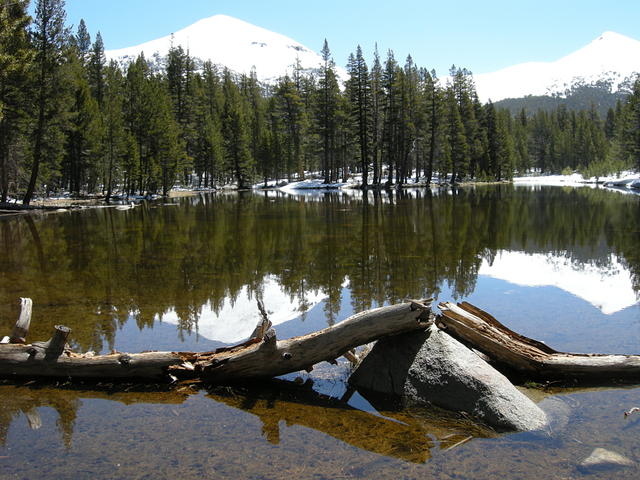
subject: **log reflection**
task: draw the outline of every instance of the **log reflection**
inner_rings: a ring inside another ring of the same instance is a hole
[[[24,414],[31,429],[39,429],[42,425],[42,420],[37,409],[41,407],[48,407],[54,409],[58,415],[57,426],[62,436],[63,443],[67,447],[71,447],[77,413],[82,404],[82,399],[106,399],[129,405],[141,403],[158,404],[181,404],[190,393],[197,393],[193,390],[186,388],[181,390],[161,391],[137,391],[124,385],[119,385],[120,390],[112,390],[111,385],[107,385],[103,389],[85,390],[77,387],[67,388],[34,384],[27,386],[4,385],[0,387],[0,402],[3,406],[0,410],[0,446],[6,446],[7,434],[12,422]]]
[[[457,418],[440,411],[436,412],[423,410],[410,412],[380,411],[379,415],[356,409],[337,399],[319,393],[308,387],[281,380],[275,380],[247,389],[217,389],[209,394],[212,399],[260,417],[264,437],[270,442],[276,444],[280,442],[281,422],[287,427],[302,426],[316,430],[363,450],[416,463],[424,463],[430,458],[432,449],[446,450],[475,437],[488,437],[496,434],[491,431],[464,419]]]
[[[206,396],[212,400],[257,416],[262,422],[262,434],[270,443],[279,444],[283,421],[286,427],[299,426],[310,428],[363,450],[416,463],[423,463],[429,459],[434,449],[447,450],[471,438],[492,436],[496,434],[469,421],[439,412],[396,412],[382,411],[376,414],[359,410],[338,399],[321,394],[311,389],[309,385],[301,386],[289,381],[276,380],[249,387],[216,387]],[[139,404],[182,404],[196,390],[187,386],[165,391],[142,391],[135,388],[150,388],[107,384],[93,385],[91,390],[75,386],[67,388],[34,384],[27,386],[4,385],[0,386],[0,446],[6,446],[8,432],[12,423],[24,414],[31,429],[50,426],[40,416],[40,407],[54,408],[58,416],[56,424],[66,448],[71,448],[78,413],[84,400],[105,399],[128,405]]]

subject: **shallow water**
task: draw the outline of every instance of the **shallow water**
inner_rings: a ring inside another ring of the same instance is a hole
[[[134,351],[149,349],[206,350],[247,337],[257,320],[256,298],[263,298],[281,338],[315,331],[368,307],[409,298],[437,296],[439,300],[467,300],[487,310],[517,332],[545,341],[558,350],[639,353],[640,199],[597,190],[500,186],[438,193],[410,192],[371,194],[314,193],[297,196],[268,193],[236,195],[204,195],[176,200],[177,206],[148,203],[126,212],[109,208],[35,216],[0,218],[0,328],[8,333],[19,312],[18,297],[29,296],[35,301],[30,340],[47,339],[54,323],[72,327],[71,343],[79,350]],[[217,390],[141,391],[135,387],[91,386],[0,385],[0,477],[26,479],[45,472],[61,478],[406,478],[494,478],[500,475],[510,478],[638,478],[639,466],[585,473],[577,465],[599,446],[640,461],[637,451],[640,416],[625,419],[622,412],[640,404],[640,390],[634,387],[565,391],[538,400],[554,421],[548,431],[498,436],[465,418],[435,410],[391,411],[345,389],[348,366],[343,361],[336,367],[321,363],[311,374],[286,376],[289,383]]]

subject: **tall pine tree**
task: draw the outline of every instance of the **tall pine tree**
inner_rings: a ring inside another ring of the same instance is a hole
[[[32,37],[36,53],[34,65],[34,74],[37,87],[34,97],[35,123],[33,133],[33,150],[30,179],[22,202],[28,206],[32,198],[36,188],[42,162],[46,158],[54,161],[59,158],[60,152],[55,150],[58,143],[56,138],[61,122],[53,121],[64,113],[64,89],[62,77],[63,49],[67,40],[67,32],[64,25],[65,19],[64,0],[38,0],[36,4],[34,27],[32,33]]]
[[[29,73],[34,54],[29,42],[29,37],[27,29],[30,22],[30,18],[27,13],[28,1],[12,0],[0,0],[0,202],[6,202],[8,197],[11,184],[16,185],[18,168],[21,163],[20,157],[24,155],[24,149],[19,146],[25,132],[28,111],[25,107],[28,97]]]

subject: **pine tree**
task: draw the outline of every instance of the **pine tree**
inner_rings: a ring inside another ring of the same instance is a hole
[[[221,117],[223,109],[223,99],[219,76],[215,68],[209,60],[203,66],[201,101],[201,124],[204,128],[199,129],[199,154],[196,160],[196,173],[199,179],[204,178],[205,189],[214,185],[215,181],[221,179],[224,168],[224,151],[222,134]]]
[[[358,44],[355,57],[351,55],[347,70],[350,76],[346,86],[349,103],[350,116],[355,128],[359,146],[360,168],[362,175],[362,187],[366,189],[368,184],[370,157],[370,138],[371,114],[371,86],[369,80],[369,75],[368,68],[364,59],[361,47]]]
[[[29,43],[29,38],[27,29],[30,21],[27,11],[28,1],[6,0],[0,0],[0,202],[6,202],[9,194],[10,183],[14,184],[17,180],[18,164],[18,157],[22,152],[18,147],[25,129],[25,121],[28,115],[26,107],[29,84],[29,74],[34,53]]]
[[[383,133],[384,151],[383,158],[386,160],[388,173],[386,184],[387,188],[392,185],[394,181],[394,174],[398,162],[400,146],[398,142],[398,134],[400,111],[400,102],[398,88],[398,77],[400,74],[400,69],[395,59],[393,51],[389,49],[383,72],[382,81],[384,96],[384,114]]]
[[[184,149],[185,145],[181,138],[180,127],[172,111],[172,100],[166,85],[161,78],[151,77],[149,83],[150,103],[153,113],[150,118],[148,167],[147,171],[148,179],[147,189],[149,193],[161,191],[163,196],[167,196],[169,192],[174,185],[179,171],[183,170],[186,154]]]
[[[424,70],[422,74],[423,94],[423,106],[425,115],[424,126],[422,135],[428,145],[424,150],[426,156],[425,167],[425,180],[428,185],[431,181],[434,170],[435,160],[440,128],[441,113],[442,93],[438,85],[438,79],[434,69],[430,72]]]
[[[515,163],[515,169],[521,174],[523,174],[531,169],[531,162],[529,157],[528,136],[528,122],[526,110],[523,108],[518,114],[513,124],[512,132],[514,139],[514,146],[516,154]]]
[[[286,76],[279,80],[274,93],[274,102],[272,114],[278,117],[271,117],[271,125],[272,141],[277,141],[278,149],[284,149],[286,164],[284,170],[288,176],[292,172],[296,172],[299,178],[304,178],[305,169],[303,151],[303,138],[307,128],[307,115],[304,103],[298,88],[292,79]]]
[[[482,169],[482,173],[485,175],[499,176],[500,166],[501,144],[496,110],[492,102],[489,100],[485,107],[485,125],[488,142],[488,147],[487,151],[488,155],[488,164],[485,169]]]
[[[467,174],[473,177],[484,153],[482,150],[482,142],[479,138],[479,124],[474,106],[474,100],[476,96],[471,73],[465,69],[458,68],[454,66],[451,67],[450,74],[452,81],[451,88],[456,100],[458,106],[459,114],[464,126],[464,134],[467,144],[463,154],[455,164],[456,168],[455,172],[456,176],[452,181],[457,181]]]
[[[75,37],[72,38],[72,42],[78,50],[82,64],[84,65],[88,57],[91,44],[91,38],[86,26],[84,19],[81,19],[79,23]]]
[[[468,146],[463,123],[455,90],[451,87],[446,90],[446,114],[445,135],[446,141],[445,146],[445,150],[440,168],[441,177],[444,177],[447,172],[451,172],[451,182],[456,183],[467,165],[468,159]]]
[[[627,102],[623,109],[622,118],[620,122],[619,135],[619,141],[622,146],[625,158],[630,166],[631,164],[635,169],[640,170],[640,78],[635,83],[631,94],[628,98]]]
[[[243,88],[245,100],[244,104],[246,109],[245,113],[249,121],[251,155],[255,162],[259,159],[263,145],[265,114],[265,103],[257,77],[256,69],[252,69],[249,76],[243,78],[244,84]]]
[[[339,87],[335,70],[335,66],[330,51],[327,40],[325,39],[321,53],[323,62],[320,71],[317,100],[318,124],[318,129],[322,144],[322,170],[325,183],[330,183],[337,179],[337,169],[335,163],[335,148],[337,129],[337,123],[336,118],[338,106]]]
[[[35,123],[33,135],[33,155],[30,179],[22,202],[28,206],[32,198],[36,188],[41,165],[44,157],[54,161],[59,158],[58,143],[56,137],[59,133],[56,129],[60,127],[60,122],[54,122],[54,118],[62,116],[65,109],[61,104],[64,90],[61,76],[63,59],[62,54],[67,37],[67,32],[64,26],[65,19],[64,0],[38,0],[35,9],[36,14],[32,36],[36,53],[34,65],[34,73],[37,85],[34,97],[35,103]]]
[[[102,107],[103,101],[104,91],[106,59],[104,51],[104,46],[101,34],[99,31],[96,35],[96,39],[92,47],[88,67],[88,74],[89,82],[93,96],[97,101],[100,107]]]
[[[532,159],[532,165],[539,173],[544,174],[549,170],[551,162],[551,152],[553,133],[550,119],[548,114],[543,110],[538,110],[529,123],[530,139],[530,147],[529,151]]]
[[[124,79],[116,61],[112,60],[105,72],[103,101],[102,110],[104,129],[104,139],[103,143],[105,152],[106,164],[104,179],[106,190],[106,199],[108,203],[112,195],[114,185],[117,181],[123,179],[117,174],[126,154],[127,139],[124,127],[123,108],[124,86]]]
[[[417,132],[421,123],[418,100],[418,83],[419,81],[418,70],[413,61],[412,57],[409,55],[406,60],[404,68],[399,71],[398,80],[398,90],[400,93],[400,111],[398,132],[399,136],[398,140],[399,150],[397,176],[399,184],[407,183],[415,164],[417,172],[419,170],[417,150],[418,146],[417,137]]]
[[[66,123],[66,153],[63,161],[62,182],[64,187],[68,187],[72,193],[79,196],[83,189],[93,191],[100,176],[98,161],[102,134],[102,127],[99,109],[97,102],[92,96],[80,55],[82,53],[73,48],[69,52],[64,68],[71,90],[71,104],[68,113],[69,117]]]
[[[128,149],[129,154],[127,174],[128,194],[137,191],[142,194],[150,188],[151,178],[156,174],[153,170],[153,162],[151,148],[152,137],[150,133],[152,126],[153,117],[156,113],[154,109],[154,90],[151,84],[151,73],[144,55],[140,54],[136,60],[128,65],[125,86],[125,103],[124,107],[126,127],[135,143],[135,148],[131,144]]]
[[[243,100],[238,87],[233,80],[229,70],[225,69],[223,76],[223,86],[224,102],[222,118],[222,130],[224,141],[224,147],[227,163],[227,168],[236,182],[239,189],[244,189],[249,187],[253,176],[254,162],[249,145],[250,139],[249,127],[245,114],[246,110],[243,104]]]
[[[371,134],[373,169],[373,184],[377,186],[381,183],[382,170],[381,166],[383,117],[383,107],[384,93],[382,87],[382,69],[376,44],[374,52],[374,60],[372,66],[370,77],[371,99]]]

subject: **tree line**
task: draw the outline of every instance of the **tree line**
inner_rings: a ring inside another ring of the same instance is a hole
[[[417,66],[409,55],[402,65],[390,49],[382,60],[376,48],[370,68],[359,45],[347,61],[348,80],[341,82],[326,39],[321,52],[323,62],[311,73],[298,65],[271,85],[260,84],[255,71],[242,75],[190,56],[180,45],[172,46],[166,58],[147,59],[142,55],[124,66],[106,59],[100,33],[92,40],[83,20],[73,33],[65,25],[64,0],[36,0],[33,20],[28,14],[29,0],[0,0],[0,202],[16,196],[28,204],[36,194],[67,192],[73,195],[94,194],[165,194],[177,184],[206,188],[232,183],[244,189],[256,182],[302,179],[314,171],[328,184],[361,174],[363,188],[439,180],[454,183],[469,179],[499,181],[532,171],[543,173],[577,169],[596,177],[625,168],[640,168],[640,83],[636,83],[632,95],[601,119],[595,107],[577,112],[561,106],[550,112],[521,110],[516,115],[479,100],[470,71],[453,66],[446,80],[438,78],[435,71]]]

